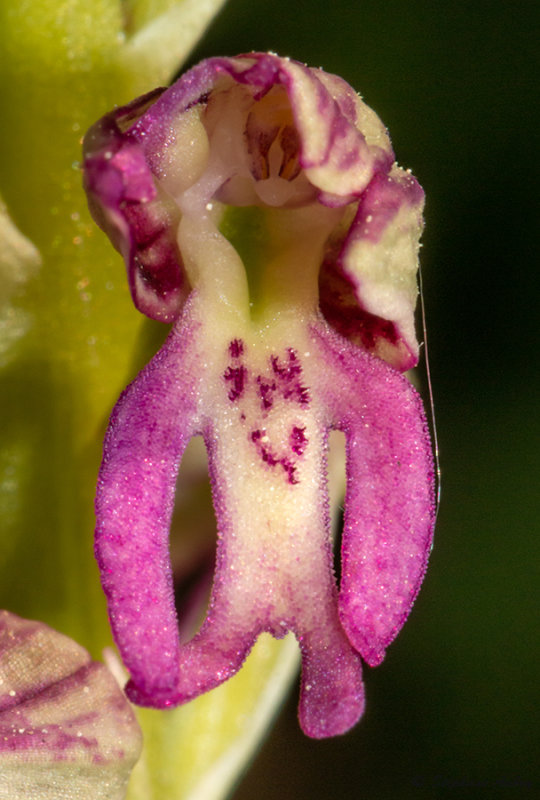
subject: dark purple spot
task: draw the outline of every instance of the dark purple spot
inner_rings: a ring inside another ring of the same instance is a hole
[[[292,400],[302,405],[308,404],[310,400],[309,392],[307,388],[301,384],[300,379],[302,372],[302,368],[295,351],[291,347],[287,351],[287,363],[282,363],[277,355],[270,356],[270,361],[273,373],[279,381],[281,393],[285,400]]]
[[[309,403],[310,398],[308,389],[299,383],[298,383],[284,391],[283,395],[285,400],[291,399],[296,400],[299,404],[304,405]]]
[[[273,454],[269,448],[265,446],[261,446],[260,449],[261,457],[263,461],[273,467],[274,466],[279,463],[279,459]]]
[[[276,390],[277,387],[275,381],[269,382],[265,381],[261,375],[259,375],[256,380],[259,387],[259,392],[261,400],[261,403],[263,410],[269,410],[273,405],[273,394]]]
[[[291,461],[286,458],[281,458],[280,463],[287,475],[288,481],[290,484],[294,485],[299,483],[299,479],[296,475],[296,467]]]
[[[250,440],[255,444],[258,453],[262,461],[270,467],[280,466],[285,472],[289,484],[294,485],[300,483],[297,474],[297,468],[293,460],[285,456],[281,457],[271,450],[270,446],[262,441],[266,437],[266,433],[265,429],[253,429],[249,435]],[[303,429],[298,428],[298,430],[303,433]]]
[[[241,366],[235,367],[229,366],[223,375],[225,381],[230,382],[232,385],[228,393],[228,398],[233,402],[240,398],[244,391],[247,374],[247,370],[242,364]]]
[[[301,366],[298,361],[295,351],[289,347],[288,352],[288,364],[282,365],[278,357],[276,356],[271,356],[271,364],[274,372],[281,380],[290,381],[301,374],[302,370]]]
[[[289,440],[292,451],[297,455],[302,456],[307,446],[308,440],[305,434],[305,427],[293,426],[289,439]]]
[[[235,339],[230,342],[229,347],[229,352],[231,357],[236,358],[240,357],[244,352],[244,344],[242,340],[238,339]]]

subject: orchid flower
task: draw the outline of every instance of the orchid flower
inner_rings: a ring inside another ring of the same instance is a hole
[[[365,708],[360,659],[376,667],[408,616],[424,575],[434,524],[433,469],[430,443],[420,398],[402,372],[417,364],[418,346],[414,329],[418,243],[422,227],[423,192],[412,175],[397,166],[387,133],[377,116],[342,79],[270,53],[206,60],[167,89],[158,89],[107,115],[91,128],[84,141],[85,186],[93,216],[125,258],[133,302],[146,316],[174,324],[161,350],[122,395],[112,415],[105,442],[96,501],[96,551],[115,639],[129,672],[128,697],[140,705],[169,709],[217,686],[237,672],[261,632],[280,638],[292,630],[303,657],[299,718],[305,733],[318,738],[341,734],[355,724]],[[180,640],[168,546],[178,468],[188,441],[202,436],[207,450],[218,534],[214,579],[206,619],[189,641]],[[339,591],[334,577],[327,483],[328,436],[332,430],[343,431],[346,444],[346,491]]]

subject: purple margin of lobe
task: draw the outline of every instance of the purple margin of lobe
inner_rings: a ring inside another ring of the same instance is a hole
[[[333,427],[345,432],[347,481],[342,549],[342,567],[339,603],[341,621],[351,643],[371,667],[383,661],[386,648],[400,631],[413,605],[424,576],[431,547],[435,521],[434,466],[428,426],[420,397],[407,379],[383,361],[346,342],[327,327],[319,325],[314,328],[319,358],[327,366],[317,393],[324,399]]]
[[[107,234],[126,262],[130,290],[136,307],[149,317],[165,322],[172,322],[178,315],[189,289],[176,239],[176,230],[181,215],[173,200],[162,193],[158,196],[157,184],[142,147],[128,128],[166,90],[158,89],[106,115],[90,128],[84,139],[84,187],[87,193],[90,211],[95,221]]]

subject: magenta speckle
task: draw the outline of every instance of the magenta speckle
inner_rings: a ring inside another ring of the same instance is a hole
[[[247,375],[247,370],[242,364],[241,366],[235,367],[229,366],[223,375],[225,381],[229,382],[232,384],[227,397],[233,402],[239,399],[242,395],[244,391]]]
[[[267,447],[261,445],[260,451],[261,457],[264,462],[268,464],[272,467],[279,463],[279,459],[274,455],[272,454],[271,450]]]
[[[308,440],[305,434],[305,427],[293,426],[289,439],[292,451],[299,456],[303,455],[307,446]]]
[[[261,406],[264,411],[268,410],[273,407],[274,402],[273,395],[277,388],[275,381],[267,382],[263,377],[259,375],[256,380],[259,387],[259,393],[261,400]]]
[[[244,352],[244,344],[242,340],[238,339],[235,339],[230,342],[229,347],[229,353],[232,358],[239,358]]]
[[[292,485],[298,484],[299,480],[296,474],[296,467],[288,458],[284,458],[279,461],[281,465],[287,474],[288,482]]]
[[[270,360],[272,366],[273,372],[283,380],[290,381],[301,374],[302,370],[301,366],[298,361],[295,351],[291,348],[287,349],[288,357],[288,364],[282,366],[279,359],[277,356],[272,356]]]
[[[281,357],[274,353],[269,357],[270,374],[260,374],[256,376],[255,383],[260,400],[260,405],[266,419],[276,409],[276,404],[281,400],[305,406],[311,401],[308,388],[302,384],[302,366],[295,350],[291,348],[287,348],[285,357]],[[277,447],[270,442],[265,429],[258,428],[251,431],[249,438],[255,446],[262,461],[270,467],[281,467],[285,473],[288,483],[294,485],[299,483],[297,472],[297,458],[303,456],[309,440],[305,434],[305,426],[295,425],[290,430],[288,440]]]
[[[299,384],[296,388],[296,398],[299,404],[304,405],[309,404],[310,398],[308,389]]]
[[[305,405],[309,404],[310,398],[309,391],[301,382],[302,368],[295,351],[291,347],[287,351],[287,363],[282,363],[277,355],[271,355],[270,360],[272,370],[277,382],[272,384],[274,390],[279,390],[283,398],[287,401],[291,401],[296,402],[301,405]]]
[[[249,438],[255,445],[262,461],[270,467],[280,466],[284,471],[287,477],[288,483],[292,485],[298,484],[299,480],[296,473],[297,469],[293,459],[291,459],[286,456],[280,456],[275,453],[267,442],[268,438],[264,429],[255,429],[250,433]]]

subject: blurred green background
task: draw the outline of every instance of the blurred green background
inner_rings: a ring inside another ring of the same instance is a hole
[[[510,798],[538,796],[539,647],[537,626],[540,549],[538,502],[539,416],[537,231],[539,171],[538,144],[538,13],[533,4],[502,2],[354,2],[350,0],[230,0],[190,61],[212,55],[271,49],[344,76],[388,125],[400,164],[412,168],[427,192],[426,229],[422,258],[432,380],[434,388],[443,480],[442,504],[430,569],[411,618],[380,668],[366,671],[368,708],[364,719],[354,732],[334,741],[312,742],[302,736],[296,722],[296,689],[254,765],[234,794],[235,800],[346,798],[389,800],[436,798]]]

